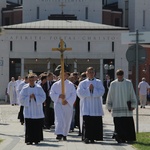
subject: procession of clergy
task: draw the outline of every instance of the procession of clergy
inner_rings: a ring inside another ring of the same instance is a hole
[[[38,78],[36,74],[31,73],[22,80],[20,75],[16,81],[13,76],[8,84],[7,92],[9,96],[10,102],[12,106],[19,104],[20,106],[20,110],[18,114],[18,119],[20,119],[21,124],[25,126],[25,142],[27,145],[36,144],[43,140],[43,129],[50,129],[53,124],[55,128],[56,139],[60,141],[62,140],[67,141],[67,136],[69,132],[74,130],[74,127],[78,127],[79,131],[79,136],[81,135],[81,139],[85,144],[92,143],[103,140],[103,118],[104,114],[103,109],[103,96],[105,92],[105,89],[103,85],[103,82],[95,77],[95,70],[93,67],[89,67],[80,75],[76,72],[71,73],[64,71],[64,84],[65,94],[62,94],[62,83],[61,70],[59,76],[56,76],[52,73],[48,73],[44,72]],[[133,142],[136,140],[134,123],[133,116],[133,111],[136,107],[136,102],[137,102],[134,90],[132,84],[130,80],[124,78],[124,71],[119,68],[116,72],[117,79],[111,81],[108,92],[106,100],[106,107],[112,115],[114,123],[114,133],[112,136],[118,143]]]

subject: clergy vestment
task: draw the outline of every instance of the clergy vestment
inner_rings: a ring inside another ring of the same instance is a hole
[[[56,135],[60,135],[67,136],[68,133],[70,129],[71,120],[72,120],[73,109],[73,105],[76,99],[76,91],[73,83],[66,79],[64,82],[65,86],[65,99],[68,103],[66,105],[62,105],[62,99],[60,98],[59,97],[60,94],[62,94],[61,87],[61,80],[58,81],[53,84],[50,91],[50,96],[52,100],[53,102],[54,100],[54,104],[55,120],[55,133]]]
[[[18,118],[20,121],[22,125],[24,122],[24,117],[23,112],[24,106],[21,106],[19,98],[20,94],[20,90],[21,91],[23,87],[29,85],[24,81],[22,81],[18,87],[17,89],[18,101],[19,99],[18,103],[20,104],[20,110],[18,114]]]
[[[9,96],[10,101],[10,105],[11,103],[12,105],[17,104],[17,99],[16,86],[16,82],[15,81],[11,81],[8,83],[7,92]]]
[[[112,82],[111,82],[107,97],[106,104],[106,108],[112,112],[112,115],[114,118],[115,131],[117,136],[117,139],[115,140],[120,141],[120,140],[124,141],[135,141],[136,139],[135,134],[135,130],[133,118],[133,111],[129,110],[128,105],[128,101],[132,102],[131,103],[131,107],[134,108],[136,108],[136,102],[137,102],[135,94],[131,81],[128,80],[124,78],[123,81],[118,81],[118,79],[117,79]]]
[[[83,118],[82,136],[82,140],[86,139],[86,138],[92,141],[93,140],[103,140],[103,131],[102,116],[104,115],[102,105],[102,97],[105,91],[102,82],[98,79],[94,78],[93,80],[89,80],[88,78],[79,83],[77,90],[77,94],[80,99],[80,114]],[[90,84],[93,84],[94,88],[93,91],[90,91],[89,88]]]
[[[41,86],[36,84],[35,85],[34,87],[30,87],[29,84],[26,86],[24,86],[20,93],[20,95],[19,99],[22,106],[24,106],[24,110],[25,126],[26,126],[25,130],[25,143],[32,142],[30,143],[34,142],[37,143],[43,140],[43,130],[42,132],[43,122],[44,114],[43,109],[43,105],[42,105],[46,98],[46,95]],[[35,95],[35,99],[30,99],[30,95],[33,94]]]
[[[21,79],[19,80],[14,81],[16,82],[16,88],[17,100],[17,104],[19,104],[19,95],[18,90],[19,86],[23,81]]]
[[[112,80],[108,79],[110,80],[105,80],[103,83],[104,89],[105,87],[105,92],[103,96],[103,102],[105,105],[106,101],[107,95],[109,88],[110,84]]]
[[[44,109],[45,113],[45,119],[44,124],[46,128],[50,129],[50,128],[54,123],[54,109],[49,106],[53,105],[53,103],[51,99],[49,93],[50,95],[50,90],[52,86],[55,82],[56,81],[48,81],[45,83],[45,87],[46,91],[45,89],[46,95],[46,102],[45,100],[46,105]]]

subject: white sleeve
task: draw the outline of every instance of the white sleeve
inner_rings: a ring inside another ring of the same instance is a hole
[[[54,83],[52,86],[49,94],[53,102],[54,101],[56,103],[60,100],[59,97],[60,93],[58,93],[56,89],[57,89],[57,84]]]

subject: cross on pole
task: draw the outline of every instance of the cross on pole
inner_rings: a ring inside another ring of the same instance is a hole
[[[64,56],[63,55],[64,51],[68,50],[67,51],[72,50],[72,48],[66,48],[65,43],[62,38],[61,40],[60,38],[60,41],[59,48],[52,48],[52,51],[59,51],[61,54],[61,59],[60,57],[61,63],[61,88],[63,96],[65,93],[64,78]],[[62,101],[62,105],[64,101],[64,100],[63,98]]]
[[[66,5],[62,2],[61,3],[59,6],[60,6],[62,10],[62,14],[63,14],[63,10]]]

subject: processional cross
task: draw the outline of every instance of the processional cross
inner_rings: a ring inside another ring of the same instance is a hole
[[[63,10],[66,5],[62,2],[59,6],[61,7],[62,11],[62,16],[63,14]]]
[[[66,48],[66,45],[64,41],[62,40],[64,39],[60,39],[60,41],[59,48],[52,48],[52,51],[59,51],[61,54],[61,59],[60,57],[61,65],[61,88],[63,96],[65,93],[64,78],[64,56],[63,55],[64,51],[68,50],[67,51],[72,50],[72,48]],[[62,105],[63,103],[63,102],[66,100],[62,99]]]

